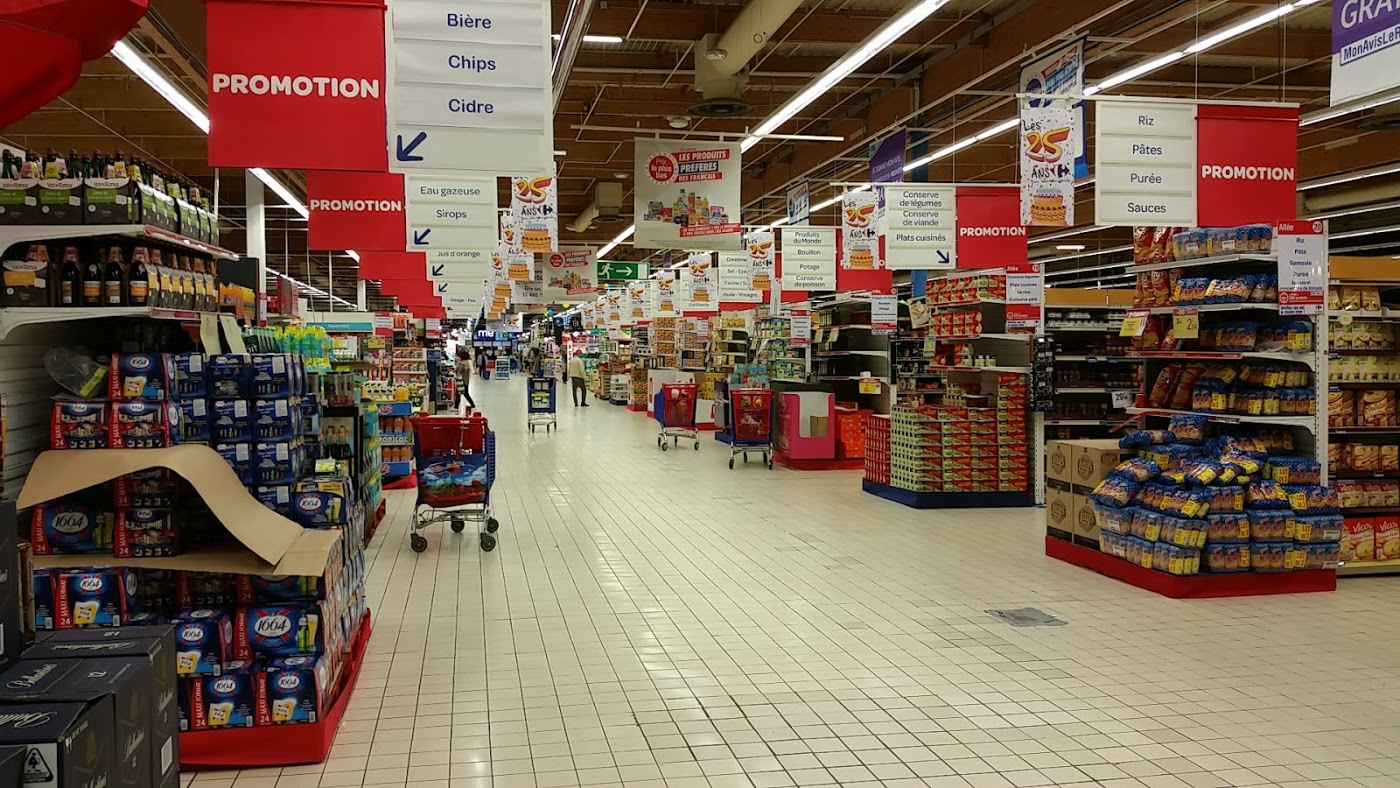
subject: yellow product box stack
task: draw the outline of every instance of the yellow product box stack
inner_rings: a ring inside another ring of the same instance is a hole
[[[891,486],[916,492],[936,492],[943,490],[943,435],[942,424],[937,415],[911,408],[899,407],[892,411],[889,422],[889,482]]]

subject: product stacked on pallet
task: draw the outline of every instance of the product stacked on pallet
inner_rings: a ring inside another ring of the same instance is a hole
[[[891,429],[891,415],[873,414],[865,421],[865,468],[864,479],[872,484],[887,485],[891,483],[892,464]]]
[[[682,318],[679,323],[679,339],[678,343],[680,355],[679,368],[686,371],[705,372],[711,337],[708,320],[700,318]]]

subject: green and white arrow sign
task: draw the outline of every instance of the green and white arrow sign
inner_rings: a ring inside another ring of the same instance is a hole
[[[648,264],[644,262],[614,262],[598,260],[598,280],[639,280],[646,279],[649,274]]]

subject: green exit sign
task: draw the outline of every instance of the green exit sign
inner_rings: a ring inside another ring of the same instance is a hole
[[[598,261],[598,280],[640,280],[649,277],[649,268],[646,262],[620,262]]]

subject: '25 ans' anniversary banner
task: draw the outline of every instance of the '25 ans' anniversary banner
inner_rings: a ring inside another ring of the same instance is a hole
[[[634,245],[639,248],[699,250],[741,250],[740,200],[741,152],[738,144],[683,142],[637,138],[635,142],[635,177],[634,202],[635,228]]]

